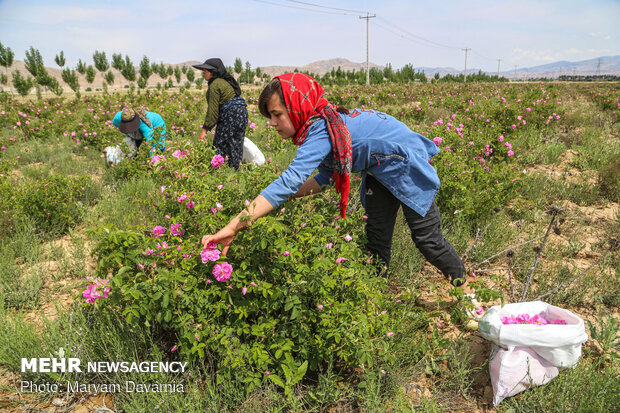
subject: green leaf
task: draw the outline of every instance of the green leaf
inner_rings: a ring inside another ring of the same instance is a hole
[[[277,385],[283,388],[285,388],[285,386],[282,380],[279,376],[271,374],[268,376],[271,381]]]
[[[289,383],[290,382],[292,378],[292,374],[288,366],[284,364],[281,364],[281,367],[285,374],[287,383]]]
[[[306,373],[308,366],[308,361],[306,360],[298,369],[296,375],[295,375],[293,384],[298,382],[303,378]]]
[[[168,307],[169,301],[169,294],[165,294],[163,297],[163,301],[162,304],[163,308],[164,308]]]

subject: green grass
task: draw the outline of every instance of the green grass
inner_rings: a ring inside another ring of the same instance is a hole
[[[601,368],[594,363],[584,360],[577,368],[563,370],[559,375],[546,385],[532,388],[518,396],[504,400],[500,406],[499,412],[529,413],[534,412],[541,412],[562,413],[566,412],[585,413],[606,413],[614,411],[620,406],[620,390],[617,379],[617,368]]]
[[[32,140],[9,147],[2,157],[17,163],[21,176],[12,179],[41,179],[53,174],[89,174],[97,177],[83,206],[82,228],[72,230],[69,249],[43,247],[46,240],[27,219],[15,223],[14,229],[0,239],[0,352],[0,365],[19,372],[20,357],[40,357],[57,352],[61,347],[71,355],[86,360],[171,360],[176,354],[169,351],[173,340],[161,331],[141,325],[128,325],[120,315],[75,303],[70,309],[60,310],[57,320],[34,323],[25,320],[23,310],[36,309],[44,299],[44,280],[74,282],[87,275],[84,264],[89,252],[81,235],[84,223],[89,228],[110,225],[119,229],[143,229],[164,217],[153,216],[153,203],[160,199],[158,183],[150,176],[120,177],[106,166],[98,151],[85,149],[69,139],[50,137],[49,141]],[[184,381],[186,393],[120,394],[115,396],[115,409],[130,412],[159,411],[214,412],[347,411],[376,412],[440,412],[472,410],[480,390],[473,379],[488,367],[474,364],[462,337],[446,338],[437,326],[449,318],[448,309],[434,310],[417,307],[416,300],[421,291],[445,290],[445,282],[423,270],[426,262],[412,242],[407,225],[400,213],[397,221],[392,252],[391,287],[402,291],[403,321],[392,343],[393,360],[362,372],[345,371],[334,365],[324,366],[319,373],[307,376],[288,397],[266,379],[259,388],[248,391],[243,384],[233,380],[217,384],[209,366],[194,365],[187,376],[164,375],[151,378],[159,382]],[[498,270],[508,262],[503,250],[514,246],[513,270],[518,296],[536,254],[532,248],[541,241],[516,246],[524,241],[543,235],[550,218],[545,212],[549,206],[567,200],[583,207],[618,202],[620,149],[611,137],[618,136],[618,127],[591,106],[580,101],[563,115],[559,127],[543,132],[530,127],[511,140],[517,149],[521,169],[535,165],[555,166],[568,148],[578,152],[570,168],[595,172],[597,186],[587,181],[548,178],[542,174],[520,174],[520,195],[489,219],[463,223],[458,216],[443,216],[445,235],[461,255],[467,252],[467,266],[498,256],[481,266],[479,275],[506,275]],[[619,405],[617,359],[587,352],[578,367],[564,371],[550,383],[504,401],[497,410],[507,412],[607,412]],[[620,307],[620,259],[615,252],[570,286],[551,297],[553,305],[589,307],[606,310]],[[535,273],[530,298],[543,293],[580,273],[571,262],[585,252],[585,243],[579,234],[595,224],[587,217],[567,216],[561,230],[571,236],[566,245],[548,244]],[[294,157],[296,147],[282,144],[280,137],[270,130],[250,136],[282,171]],[[432,397],[415,400],[404,394],[403,387],[423,374],[431,385]],[[600,229],[602,240],[592,248],[597,255],[606,250],[605,239],[620,234],[620,224],[617,219]],[[133,380],[144,381],[145,376],[115,375],[80,377],[82,381],[103,382]],[[607,315],[596,328],[602,341],[609,336],[614,324]],[[428,109],[424,119],[448,118],[451,111],[443,107]],[[35,265],[45,261],[55,261],[60,269],[51,277]],[[170,133],[169,146],[197,138]],[[351,208],[359,208],[357,189],[351,189]],[[41,382],[55,378],[39,374],[23,376]],[[571,91],[571,99],[580,99],[580,91]],[[10,130],[1,132],[4,137],[13,136]]]
[[[122,181],[113,186],[107,186],[102,193],[101,198],[94,208],[88,214],[86,220],[94,226],[103,225],[112,225],[120,229],[130,229],[147,225],[158,217],[152,217],[151,208],[152,203],[159,199],[158,194],[159,188],[156,183],[150,177],[138,177],[127,181]]]
[[[519,162],[526,165],[531,165],[540,164],[547,165],[556,163],[560,157],[567,149],[566,145],[554,134],[547,131],[543,132],[535,129],[531,129],[518,136],[519,150],[524,152],[519,154]]]

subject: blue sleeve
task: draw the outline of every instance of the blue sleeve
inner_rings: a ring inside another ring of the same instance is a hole
[[[266,188],[261,193],[271,204],[275,208],[276,208],[299,190],[302,185],[331,151],[331,142],[324,121],[319,121],[310,127],[306,140],[297,150],[296,157],[286,170],[274,181]]]
[[[333,170],[324,166],[323,164],[320,164],[318,168],[318,174],[314,176],[314,178],[319,186],[319,187],[323,188],[326,185],[333,185],[333,181],[331,179],[333,175]]]
[[[121,111],[117,112],[112,121],[113,125],[118,128],[120,124],[121,120]]]

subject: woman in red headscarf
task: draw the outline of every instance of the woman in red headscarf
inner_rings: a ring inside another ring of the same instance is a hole
[[[322,86],[311,77],[300,73],[289,73],[275,77],[259,96],[259,109],[281,136],[299,146],[295,159],[281,175],[258,195],[250,205],[214,235],[206,235],[201,239],[204,247],[210,242],[222,243],[224,247],[222,253],[226,254],[236,234],[255,220],[267,214],[292,196],[299,197],[319,192],[332,183],[340,196],[341,217],[345,217],[349,194],[349,173],[362,172],[362,201],[367,213],[366,228],[368,248],[381,264],[379,269],[385,274],[390,262],[393,231],[398,210],[402,208],[415,244],[425,257],[456,285],[463,285],[465,276],[465,268],[458,254],[442,234],[439,213],[434,201],[440,183],[436,172],[428,160],[440,151],[432,141],[412,131],[403,123],[384,113],[372,110],[336,108],[327,101]],[[319,174],[310,177],[317,168]]]

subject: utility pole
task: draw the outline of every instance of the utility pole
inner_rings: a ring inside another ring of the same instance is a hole
[[[514,73],[514,77],[516,81],[517,78],[517,69],[518,65],[514,65],[515,70]]]
[[[465,48],[461,50],[464,50],[465,52],[465,61],[464,76],[464,80],[466,83],[467,69],[467,54],[470,49],[471,51],[471,48]]]
[[[597,65],[597,69],[596,76],[599,77],[600,75],[601,62],[601,58],[599,58],[598,61]]]
[[[360,19],[366,19],[367,23],[367,38],[366,57],[366,85],[370,85],[369,76],[369,19],[372,18],[376,17],[376,14],[370,15],[368,12],[366,16],[359,16]]]
[[[500,65],[501,59],[497,59],[498,63],[497,76],[499,80],[500,74]]]

